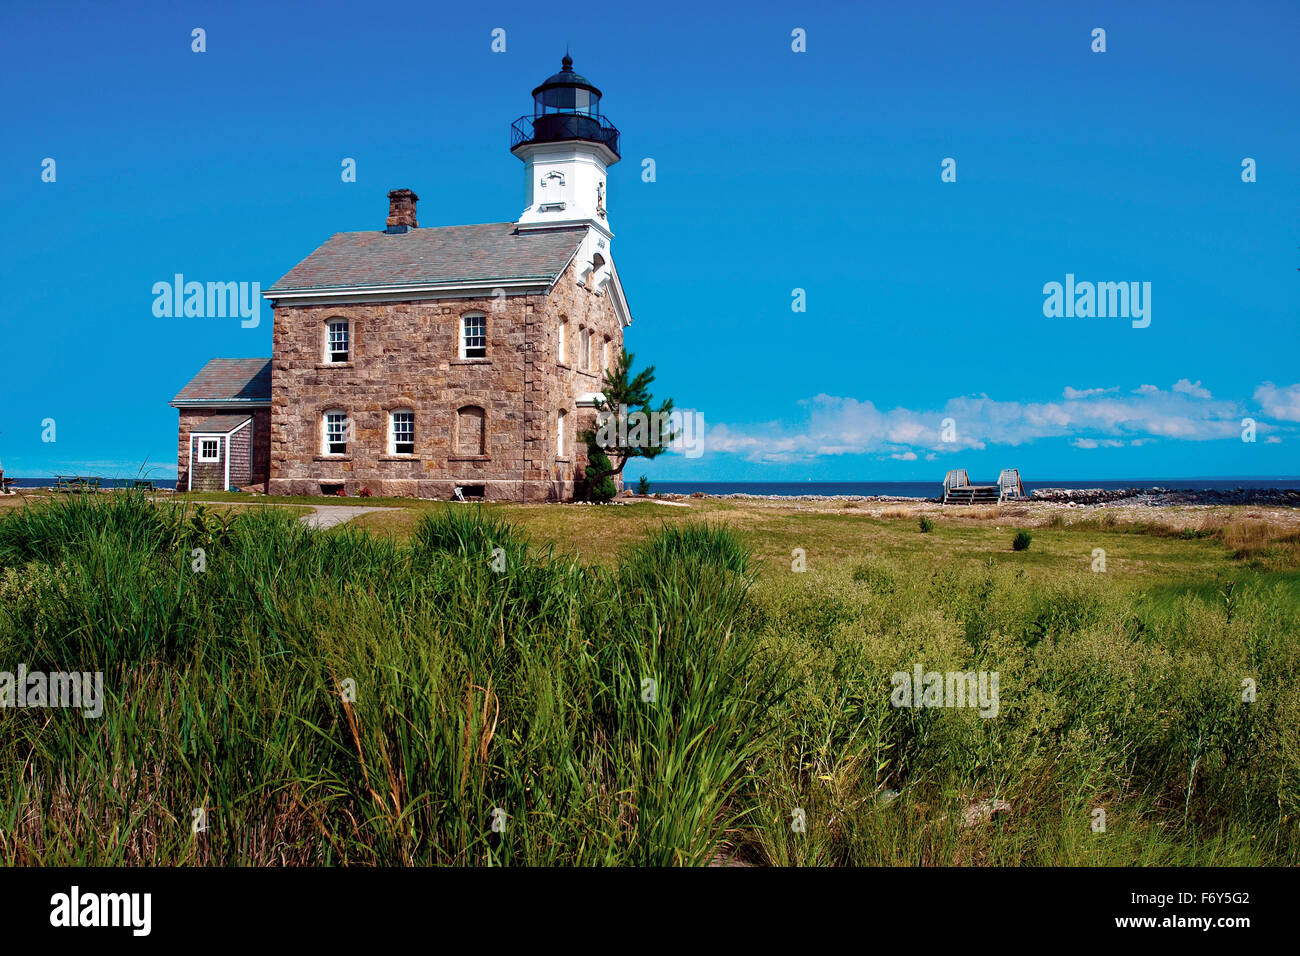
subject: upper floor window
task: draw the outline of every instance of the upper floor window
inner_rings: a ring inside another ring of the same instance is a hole
[[[567,364],[567,319],[561,318],[558,328],[557,345],[557,362],[560,364]]]
[[[414,438],[414,411],[407,409],[401,409],[390,412],[390,454],[401,455],[413,455],[415,451]]]
[[[580,352],[579,359],[580,367],[584,370],[590,370],[592,361],[592,332],[588,329],[583,329],[580,338]]]
[[[470,313],[461,317],[461,337],[460,354],[461,358],[486,358],[486,316],[481,313]]]
[[[608,372],[610,367],[610,339],[604,338],[602,345],[602,357],[601,366],[602,370]]]
[[[346,412],[339,410],[331,410],[324,413],[323,420],[323,431],[322,454],[339,455],[347,453],[348,431],[348,421]]]
[[[350,355],[350,346],[349,323],[346,319],[332,319],[327,322],[326,331],[326,362],[348,362]]]

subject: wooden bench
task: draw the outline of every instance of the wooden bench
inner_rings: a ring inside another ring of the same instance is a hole
[[[101,484],[100,478],[93,477],[71,476],[66,475],[55,475],[55,490],[72,492],[99,491]]]
[[[999,485],[972,485],[966,469],[955,469],[948,472],[944,481],[944,489],[943,504],[989,504],[998,503],[1001,499],[1001,490]]]

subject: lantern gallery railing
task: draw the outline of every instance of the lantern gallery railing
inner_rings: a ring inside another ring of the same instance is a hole
[[[524,143],[555,142],[576,139],[598,142],[610,149],[616,156],[620,156],[619,143],[620,132],[603,117],[578,113],[558,112],[534,116],[522,116],[512,124],[511,150]]]

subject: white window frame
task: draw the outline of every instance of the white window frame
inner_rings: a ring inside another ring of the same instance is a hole
[[[559,409],[557,416],[557,458],[562,458],[566,457],[565,450],[565,434],[568,414],[566,409]]]
[[[389,455],[415,455],[415,414],[413,409],[407,408],[399,408],[389,411]],[[403,430],[409,437],[409,441],[405,442],[411,446],[409,451],[398,451],[398,428],[399,416],[409,416],[409,431]]]
[[[325,321],[324,362],[330,364],[344,364],[350,362],[352,357],[351,326],[350,320],[340,317],[333,317]],[[335,327],[342,325],[342,342],[344,347],[341,353],[334,348],[335,340]],[[342,354],[343,358],[336,358],[336,354]]]
[[[332,456],[339,457],[347,455],[349,443],[348,436],[350,423],[345,410],[336,408],[326,410],[321,417],[322,431],[321,452],[322,456]],[[337,442],[331,442],[331,417],[342,417],[342,441],[336,443],[343,445],[343,451],[332,451],[331,446]]]
[[[487,319],[486,314],[479,312],[470,312],[461,316],[460,325],[460,358],[465,359],[486,359],[487,345]],[[481,335],[475,338],[481,338],[481,345],[470,346],[470,327],[471,321],[481,328]],[[480,350],[482,354],[476,355],[470,354],[471,349]]]
[[[215,463],[221,461],[222,438],[218,437],[197,437],[198,449],[197,461],[201,463]],[[204,455],[204,445],[209,442],[213,443],[215,447],[215,453],[211,456]]]

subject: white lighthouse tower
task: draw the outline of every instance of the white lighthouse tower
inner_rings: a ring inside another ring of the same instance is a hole
[[[562,60],[562,69],[533,90],[534,112],[513,123],[511,152],[526,164],[526,207],[517,222],[520,232],[586,226],[589,232],[578,254],[580,284],[602,295],[614,270],[610,250],[613,235],[608,223],[606,180],[608,167],[619,161],[619,132],[600,112],[601,91],[572,69],[573,59],[566,53]]]

